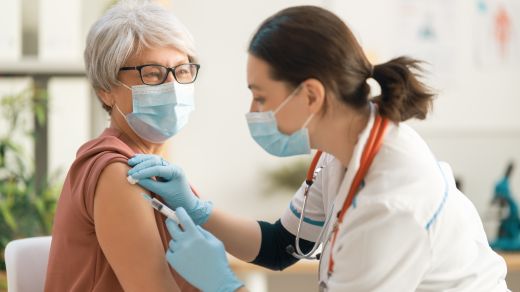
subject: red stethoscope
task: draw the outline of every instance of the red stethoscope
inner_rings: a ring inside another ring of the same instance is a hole
[[[347,211],[352,204],[354,198],[360,186],[362,181],[371,165],[382,144],[384,135],[388,124],[388,119],[382,117],[377,115],[362,154],[359,167],[354,178],[342,207],[338,215],[331,234],[329,263],[328,268],[328,275],[332,274],[334,267],[334,263],[332,251],[335,243],[339,228]],[[295,242],[296,252],[292,246],[287,247],[287,251],[297,258],[302,259],[318,259],[320,258],[311,256],[316,250],[322,240],[323,235],[329,220],[324,225],[318,237],[317,243],[308,253],[303,254],[299,246],[299,236],[302,222],[305,217],[305,209],[309,190],[317,175],[321,171],[321,167],[317,168],[317,165],[323,151],[318,150],[313,159],[307,173],[306,180],[306,187],[304,193],[304,197],[302,211],[300,215],[297,233]]]

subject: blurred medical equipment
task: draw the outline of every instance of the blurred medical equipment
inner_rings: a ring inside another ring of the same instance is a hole
[[[518,205],[514,198],[510,188],[509,178],[510,178],[514,166],[513,162],[510,162],[506,170],[504,177],[496,184],[492,204],[498,204],[500,207],[500,224],[498,234],[496,239],[490,243],[491,247],[496,250],[513,251],[520,250],[520,219],[518,211]]]

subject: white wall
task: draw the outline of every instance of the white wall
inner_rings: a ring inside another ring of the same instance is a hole
[[[80,146],[90,139],[91,135],[91,123],[86,121],[90,121],[91,103],[90,86],[84,78],[54,78],[49,83],[48,91],[50,96],[48,109],[49,113],[48,126],[48,170],[52,172],[59,172],[63,178],[76,156],[76,152]]]
[[[22,39],[21,30],[21,3],[17,1],[6,1],[2,3],[2,10],[7,13],[2,13],[2,17],[0,17],[0,27],[3,27],[0,31],[0,60],[9,60],[18,59],[21,55],[21,45]]]

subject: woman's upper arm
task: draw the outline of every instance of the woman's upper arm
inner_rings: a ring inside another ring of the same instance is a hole
[[[125,178],[129,167],[122,163],[112,163],[105,168],[99,178],[95,193],[94,206],[94,218],[96,235],[105,256],[125,291],[175,291],[179,290],[169,270],[164,250],[151,206],[145,200],[142,195],[145,191],[138,186],[129,184]]]

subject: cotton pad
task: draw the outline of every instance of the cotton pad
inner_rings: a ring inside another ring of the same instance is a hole
[[[127,180],[130,184],[134,185],[134,184],[138,183],[138,180],[134,179],[133,177],[129,175],[128,177],[127,175]]]

